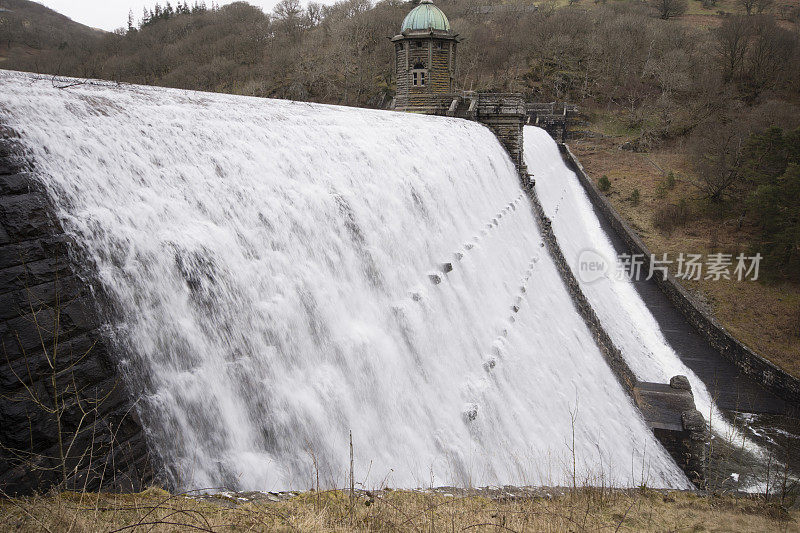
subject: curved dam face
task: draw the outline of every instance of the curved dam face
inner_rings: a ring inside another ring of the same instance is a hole
[[[60,221],[107,298],[98,303],[122,373],[137,404],[150,449],[176,488],[307,489],[317,469],[323,486],[344,486],[349,467],[350,431],[355,455],[355,480],[367,486],[562,484],[571,482],[574,457],[577,482],[688,488],[689,482],[654,437],[608,367],[574,307],[545,249],[511,161],[487,128],[462,120],[136,86],[85,84],[62,89],[27,75],[0,71],[0,122],[15,132],[37,180],[44,186]]]

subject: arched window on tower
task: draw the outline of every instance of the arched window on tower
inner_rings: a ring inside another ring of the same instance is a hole
[[[425,66],[422,62],[415,63],[411,72],[412,76],[412,85],[418,87],[423,87],[427,85],[428,72]]]

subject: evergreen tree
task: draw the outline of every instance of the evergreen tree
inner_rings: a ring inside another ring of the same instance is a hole
[[[761,240],[756,251],[761,252],[764,257],[766,266],[773,272],[800,281],[800,128],[790,132],[785,132],[779,128],[771,128],[765,132],[752,136],[748,145],[745,162],[745,174],[755,187],[748,200],[748,205],[761,231]]]

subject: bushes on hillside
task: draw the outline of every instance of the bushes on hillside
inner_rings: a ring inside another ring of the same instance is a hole
[[[464,39],[459,50],[458,86],[481,91],[520,91],[531,100],[602,104],[626,111],[643,135],[643,145],[654,146],[663,139],[690,132],[710,114],[723,112],[740,98],[751,104],[766,95],[796,94],[800,81],[800,48],[798,34],[780,27],[767,15],[725,17],[717,31],[657,19],[647,3],[600,3],[591,10],[560,9],[542,4],[536,12],[500,11],[484,14],[469,0],[440,0],[439,5],[447,13],[453,27]],[[386,39],[396,33],[411,4],[394,0],[342,0],[326,7],[313,2],[304,8],[297,0],[282,0],[269,15],[243,1],[204,10],[181,0],[173,7],[148,10],[138,23],[131,18],[127,28],[110,35],[68,36],[62,47],[46,46],[38,53],[3,65],[7,67],[55,74],[86,76],[133,82],[375,107],[386,105],[393,95],[393,49]]]
[[[652,222],[655,228],[667,234],[671,234],[676,228],[684,226],[690,219],[691,211],[688,201],[683,197],[677,204],[669,203],[663,204],[654,210]]]
[[[752,136],[745,151],[744,172],[750,190],[747,200],[748,210],[761,232],[757,248],[764,256],[766,266],[778,274],[800,281],[800,128],[787,132],[777,128],[772,128]]]
[[[696,145],[694,158],[699,177],[695,184],[706,202],[708,214],[716,217],[739,218],[739,227],[746,219],[758,229],[759,235],[752,251],[761,253],[764,258],[765,271],[771,275],[800,281],[800,127],[787,131],[778,127],[758,128],[755,133],[748,133],[754,126],[741,120],[727,124],[713,124],[709,132],[701,133]],[[655,218],[668,218],[663,213]],[[666,228],[670,224],[665,221],[661,224]]]

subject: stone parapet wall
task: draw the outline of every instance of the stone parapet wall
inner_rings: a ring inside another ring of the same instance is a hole
[[[495,135],[509,154],[520,173],[525,171],[523,135],[523,129],[525,118],[525,108],[522,95],[517,93],[484,93],[464,92],[460,97],[465,104],[457,109],[455,116],[477,121],[488,127]]]
[[[0,404],[0,488],[7,494],[21,494],[45,490],[54,484],[69,489],[133,491],[140,489],[153,478],[143,432],[129,393],[119,376],[116,360],[100,332],[100,320],[96,312],[95,295],[76,259],[78,252],[58,223],[46,192],[35,176],[35,166],[24,157],[11,131],[0,126],[0,308],[0,388],[3,398]]]
[[[559,104],[555,102],[548,103],[525,103],[526,123],[532,125],[545,129],[557,142],[563,142],[568,136],[569,125],[573,116],[577,113],[577,106],[565,103]]]
[[[779,397],[795,406],[800,408],[800,381],[775,365],[754,352],[735,338],[709,314],[705,311],[697,301],[671,274],[663,278],[658,276],[654,278],[660,288],[671,302],[683,315],[686,319],[719,353],[732,362],[745,374]],[[642,254],[646,258],[651,258],[651,252],[630,226],[624,221],[586,173],[582,166],[567,145],[561,144],[560,149],[567,164],[575,173],[594,206],[600,211],[632,254]]]

